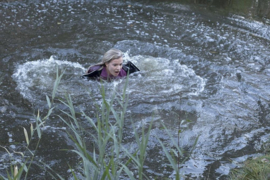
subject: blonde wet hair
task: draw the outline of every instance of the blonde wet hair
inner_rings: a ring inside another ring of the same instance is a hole
[[[101,62],[94,65],[92,65],[87,69],[86,73],[88,73],[88,72],[91,67],[98,66],[96,65],[103,66],[98,70],[101,70],[105,65],[105,63],[109,63],[111,61],[115,59],[117,59],[121,57],[123,57],[123,53],[122,51],[118,49],[113,48],[109,50],[104,54],[104,55]]]
[[[103,65],[106,63],[109,63],[111,60],[118,59],[121,57],[123,57],[123,53],[122,51],[118,49],[113,48],[109,50],[108,50],[104,55],[102,59],[102,62],[98,64]]]

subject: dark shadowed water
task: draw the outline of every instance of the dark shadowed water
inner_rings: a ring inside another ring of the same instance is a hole
[[[148,175],[160,179],[174,176],[174,172],[166,167],[165,156],[155,137],[159,137],[169,145],[170,141],[161,125],[162,121],[176,138],[181,119],[190,119],[191,123],[183,127],[180,146],[186,150],[191,149],[197,135],[199,139],[191,158],[184,163],[181,172],[192,179],[226,179],[230,169],[236,167],[238,163],[263,152],[265,143],[269,140],[270,122],[270,64],[270,30],[269,19],[259,17],[255,18],[246,12],[247,16],[221,12],[210,6],[182,4],[173,2],[113,1],[98,0],[94,1],[55,1],[0,2],[0,75],[1,79],[0,96],[0,145],[12,151],[21,151],[22,146],[16,143],[24,142],[23,127],[27,127],[34,121],[34,116],[40,108],[41,113],[45,113],[47,109],[45,95],[51,96],[57,68],[61,71],[65,70],[57,96],[62,97],[67,93],[72,95],[76,109],[85,111],[91,116],[95,116],[95,104],[101,103],[101,99],[98,82],[88,82],[79,77],[89,65],[99,62],[104,52],[113,47],[120,49],[125,53],[125,61],[130,60],[140,68],[141,72],[130,75],[128,88],[129,102],[126,121],[125,139],[125,147],[132,147],[134,143],[130,137],[131,119],[135,122],[135,128],[154,121],[154,125],[151,131],[145,169]],[[67,165],[77,166],[76,155],[60,150],[73,147],[72,142],[65,133],[66,128],[57,117],[51,117],[44,128],[44,134],[37,157],[48,164],[67,179],[70,175]],[[105,83],[106,94],[109,98],[114,90],[121,93],[125,83],[124,79],[113,83]],[[9,164],[9,156],[4,149],[0,149],[0,170],[4,175]],[[47,175],[43,170],[36,170],[30,174],[29,179],[38,179]],[[20,155],[12,154],[20,161]]]

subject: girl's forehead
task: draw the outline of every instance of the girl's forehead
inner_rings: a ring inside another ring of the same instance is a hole
[[[110,63],[117,64],[119,64],[123,63],[123,58],[121,56],[120,58],[111,60]]]

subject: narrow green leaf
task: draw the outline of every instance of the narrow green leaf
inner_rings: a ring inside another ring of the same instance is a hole
[[[32,137],[34,133],[33,126],[33,124],[30,125],[31,137]]]
[[[136,180],[134,177],[133,172],[129,170],[126,166],[125,167],[123,164],[124,170],[131,180]]]
[[[47,102],[49,108],[51,108],[51,103],[49,98],[46,94],[46,98]]]
[[[27,145],[29,145],[29,139],[27,130],[23,127],[24,131],[24,135],[26,140]]]
[[[16,178],[18,174],[18,166],[16,164],[14,167],[14,179],[17,180],[17,178]]]
[[[41,138],[41,131],[40,126],[37,120],[36,122],[36,128],[39,139]]]
[[[43,119],[43,121],[47,119],[51,114],[54,108],[50,108],[47,114]]]

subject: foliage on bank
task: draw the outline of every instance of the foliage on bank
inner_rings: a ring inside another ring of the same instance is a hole
[[[245,162],[244,161],[243,167],[235,169],[232,170],[230,174],[230,179],[233,180],[269,180],[270,178],[270,155],[266,155],[264,156],[258,157],[251,159],[250,159]]]
[[[105,95],[105,88],[101,85],[100,90],[102,103],[97,105],[96,117],[89,117],[85,112],[76,110],[73,104],[71,95],[66,94],[65,98],[57,98],[57,89],[63,74],[59,75],[57,70],[56,78],[53,91],[51,96],[46,96],[48,111],[42,116],[39,111],[36,117],[36,122],[30,125],[30,129],[26,127],[23,128],[25,138],[24,151],[18,153],[23,157],[19,160],[11,154],[7,148],[3,147],[10,155],[10,168],[5,176],[0,174],[0,179],[11,180],[27,179],[32,164],[38,165],[42,169],[48,173],[54,179],[65,179],[43,162],[36,159],[36,154],[39,150],[39,145],[42,138],[43,129],[52,115],[57,115],[62,122],[66,124],[67,129],[66,132],[68,136],[74,143],[74,149],[67,149],[65,150],[77,154],[79,161],[76,167],[70,167],[70,172],[69,177],[73,179],[104,180],[107,179],[112,179],[116,180],[128,178],[132,180],[142,180],[153,179],[145,172],[145,160],[147,156],[147,151],[148,141],[152,127],[152,123],[146,125],[142,123],[140,128],[133,126],[133,132],[129,132],[134,135],[134,145],[131,149],[124,146],[123,141],[124,136],[123,131],[126,119],[125,115],[128,105],[128,98],[126,93],[126,89],[128,85],[128,76],[122,95],[118,92],[114,92],[109,99]],[[152,137],[157,139],[164,154],[167,159],[164,163],[168,164],[167,167],[173,172],[175,180],[179,180],[183,177],[180,171],[180,165],[189,158],[189,154],[184,154],[178,143],[173,136],[165,126],[163,128],[167,133],[172,145],[168,147],[162,140],[157,137]],[[60,102],[66,108],[59,109],[55,102]],[[82,122],[87,122],[87,126],[83,125]],[[198,139],[198,137],[193,146],[193,150]],[[89,138],[91,141],[91,147],[89,147]],[[179,128],[178,133],[178,138],[181,131]]]

